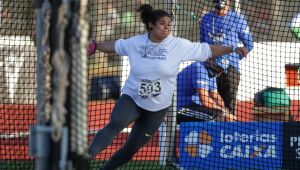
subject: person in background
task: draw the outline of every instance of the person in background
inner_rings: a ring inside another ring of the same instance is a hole
[[[213,0],[215,10],[211,11],[204,15],[200,23],[200,42],[205,42],[211,44],[231,46],[234,48],[238,48],[240,41],[249,53],[253,48],[253,41],[252,34],[249,29],[247,22],[242,15],[230,10],[230,0]],[[223,73],[217,77],[218,90],[225,103],[225,107],[227,107],[231,113],[236,114],[236,100],[238,88],[240,80],[240,60],[244,58],[244,57],[236,53],[233,53],[223,56],[229,59],[229,66],[228,71]]]
[[[115,105],[113,109],[109,123],[103,128],[97,132],[89,147],[88,151],[90,158],[93,158],[99,153],[105,149],[112,141],[114,137],[130,124],[133,123],[132,129],[126,142],[110,159],[104,166],[102,170],[111,170],[121,166],[131,160],[134,154],[138,152],[140,148],[147,144],[162,123],[172,101],[172,97],[176,86],[176,80],[180,63],[186,61],[205,61],[210,58],[215,58],[222,55],[236,52],[243,56],[247,56],[247,51],[244,47],[234,48],[228,46],[210,45],[206,43],[194,42],[178,37],[171,36],[172,18],[166,11],[160,10],[154,10],[149,4],[144,4],[138,10],[141,14],[142,21],[145,25],[147,32],[141,35],[137,35],[127,39],[121,39],[102,42],[98,42],[91,40],[88,45],[88,54],[93,55],[96,50],[103,52],[110,53],[116,52],[119,56],[128,56],[129,61],[131,68],[129,75],[122,89],[122,94]]]
[[[180,110],[184,109],[188,109],[192,111],[196,111],[195,114],[199,112],[207,114],[213,117],[217,121],[232,121],[236,120],[235,116],[229,112],[229,110],[225,107],[224,102],[217,90],[216,77],[224,72],[226,73],[229,65],[229,61],[223,57],[219,57],[214,60],[210,59],[206,62],[195,62],[188,66],[184,69],[178,74],[177,83],[177,109]]]
[[[224,105],[223,99],[222,99],[217,90],[216,77],[222,73],[227,71],[229,65],[229,61],[223,57],[219,57],[215,59],[210,59],[204,62],[194,62],[186,67],[181,71],[179,73],[177,77],[177,108],[176,123],[179,124],[183,122],[217,121],[236,121],[236,116],[230,113],[228,109]],[[180,169],[179,161],[177,156],[176,149],[177,145],[175,144],[172,151],[172,156],[167,160],[170,165],[177,169]],[[178,138],[175,133],[174,140],[176,142]]]
[[[299,40],[300,40],[300,13],[297,14],[293,17],[291,22],[290,25],[290,29],[294,36]]]

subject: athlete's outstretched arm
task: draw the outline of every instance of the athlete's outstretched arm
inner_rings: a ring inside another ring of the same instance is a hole
[[[109,53],[113,53],[117,52],[115,50],[115,43],[116,41],[114,40],[102,42],[97,42],[93,40],[91,40],[90,42],[89,40],[88,49],[88,54],[89,56],[94,54],[96,50],[101,51],[99,52]]]
[[[110,40],[112,41],[100,42],[96,42],[96,44],[97,48],[95,48],[99,51],[107,53],[114,53],[115,51],[115,42],[117,41],[113,40]]]
[[[215,58],[219,56],[220,56],[234,52],[235,52],[240,55],[244,57],[246,57],[248,53],[248,49],[244,47],[239,47],[235,48],[228,46],[214,45],[210,45],[210,46],[212,53],[212,57]]]

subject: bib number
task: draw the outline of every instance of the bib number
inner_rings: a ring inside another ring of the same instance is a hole
[[[152,80],[143,80],[139,83],[138,94],[139,95],[143,97],[156,96],[160,94],[162,90],[161,82],[158,78],[158,80],[150,81]]]

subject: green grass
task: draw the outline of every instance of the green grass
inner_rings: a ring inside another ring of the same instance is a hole
[[[175,168],[168,166],[163,166],[159,165],[159,161],[132,161],[119,168],[118,170],[176,170]],[[92,161],[90,164],[90,170],[99,170],[99,168],[103,166],[105,162],[103,161]]]
[[[117,170],[174,170],[176,169],[168,166],[163,166],[159,165],[159,161],[132,161],[127,164]],[[34,160],[0,160],[0,170],[34,170],[35,168],[35,164]],[[92,161],[90,164],[90,170],[98,170],[104,165],[105,161]]]
[[[161,166],[158,161],[132,161],[127,164],[117,170],[176,170],[175,168],[168,166]],[[0,170],[34,170],[35,168],[35,164],[34,160],[0,160]],[[103,166],[105,162],[103,161],[92,161],[90,164],[90,170],[98,170]],[[278,169],[279,170],[292,170],[290,169],[278,168]],[[273,170],[277,170],[277,169],[272,169]]]
[[[34,166],[35,166],[34,161],[35,160],[0,160],[0,170],[31,170],[35,169]]]

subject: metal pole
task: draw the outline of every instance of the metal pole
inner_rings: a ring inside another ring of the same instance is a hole
[[[165,148],[161,154],[163,157],[160,162],[162,165],[166,165],[167,161],[174,161],[175,158],[176,160],[176,127],[177,129],[176,120],[177,103],[176,98],[177,94],[176,93],[176,89],[175,89],[172,102],[172,105],[167,115],[167,118],[166,127],[162,129],[165,129],[166,131],[166,136],[162,139],[165,139]],[[167,5],[168,3],[168,10],[169,14],[173,17],[173,28],[172,33],[175,37],[177,35],[176,20],[177,17],[176,16],[175,10],[176,0],[168,0]]]
[[[50,82],[46,79],[47,73],[45,66],[48,64],[45,62],[47,59],[47,47],[45,46],[45,42],[43,42],[48,35],[44,35],[48,25],[43,24],[45,23],[49,23],[50,20],[49,15],[51,15],[51,9],[49,1],[41,0],[42,1],[36,0],[31,1],[36,9],[36,35],[37,57],[37,81],[38,85],[37,102],[36,125],[30,128],[29,145],[29,154],[35,157],[35,169],[40,170],[49,170],[49,162],[50,140],[50,131],[49,127],[45,126],[49,121],[49,116],[50,112],[47,101],[46,102],[48,89],[47,82]]]
[[[240,4],[240,0],[235,0],[235,11],[239,13],[241,13]]]

